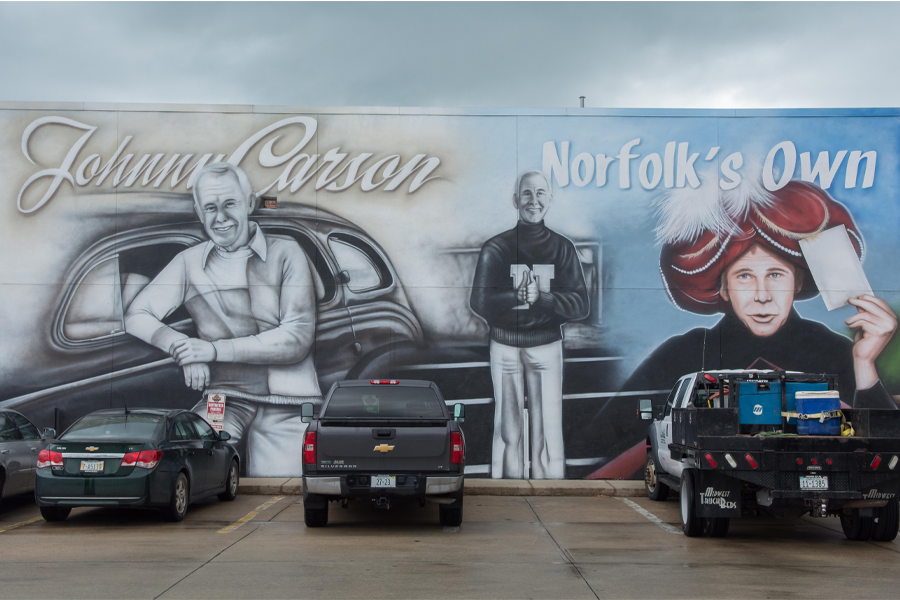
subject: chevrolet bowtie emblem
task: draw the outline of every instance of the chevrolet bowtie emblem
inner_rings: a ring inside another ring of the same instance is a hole
[[[382,444],[374,447],[374,451],[378,451],[382,453],[386,453],[393,450],[394,446],[392,445]]]
[[[89,446],[85,448],[87,451],[94,451],[99,450],[99,447],[91,446]]]

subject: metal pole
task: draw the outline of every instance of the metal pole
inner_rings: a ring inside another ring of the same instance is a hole
[[[583,108],[585,107],[585,96],[581,96],[579,97],[580,101],[580,107]]]

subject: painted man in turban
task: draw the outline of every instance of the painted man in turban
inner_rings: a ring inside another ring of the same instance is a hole
[[[669,389],[682,375],[704,369],[770,369],[837,374],[841,401],[855,408],[897,408],[881,382],[874,363],[897,329],[897,318],[885,301],[870,294],[848,300],[858,311],[844,323],[856,333],[853,341],[818,322],[800,317],[792,303],[814,297],[819,293],[798,242],[843,225],[860,260],[865,258],[865,240],[847,209],[812,183],[794,181],[771,193],[757,187],[722,196],[705,215],[689,200],[664,198],[661,203],[661,221],[656,233],[663,245],[660,256],[660,272],[669,297],[679,309],[702,315],[724,314],[712,328],[699,327],[667,339],[648,356],[624,384],[623,391]],[[632,439],[621,439],[619,450],[622,455],[590,477],[628,477],[641,467],[645,456],[641,431]],[[611,413],[596,418],[598,429],[615,427]],[[617,403],[612,402],[601,412],[606,413]]]

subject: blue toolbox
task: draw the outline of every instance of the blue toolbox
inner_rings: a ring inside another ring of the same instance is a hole
[[[744,425],[782,425],[782,404],[781,383],[765,381],[745,381],[739,383],[738,401],[739,405],[739,424]]]
[[[840,399],[838,391],[801,391],[796,394],[796,412],[801,415],[810,415],[808,419],[797,419],[797,430],[799,435],[841,435]],[[818,417],[814,415],[822,415],[836,412],[836,416],[826,418]]]

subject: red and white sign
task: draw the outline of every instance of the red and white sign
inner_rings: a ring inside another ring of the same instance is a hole
[[[221,394],[209,394],[207,400],[207,421],[211,424],[214,429],[221,430],[223,425],[221,423],[224,419],[226,396]]]

